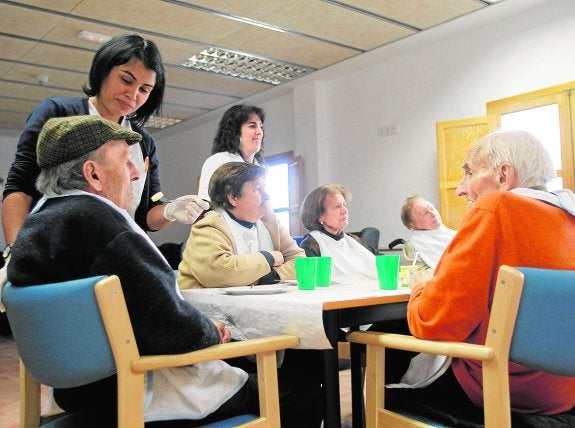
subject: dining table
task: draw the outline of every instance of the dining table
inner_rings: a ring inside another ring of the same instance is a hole
[[[340,277],[331,281],[329,287],[317,287],[312,290],[299,290],[296,280],[268,285],[188,289],[181,291],[184,298],[189,301],[213,320],[225,322],[235,340],[240,340],[284,334],[296,335],[301,339],[297,349],[314,349],[323,351],[324,428],[341,428],[338,339],[340,329],[366,329],[371,323],[405,318],[410,293],[408,288],[400,288],[393,290],[381,290],[377,279],[363,274],[353,274]],[[351,345],[352,416],[354,428],[363,426],[363,394],[361,369],[360,346]]]

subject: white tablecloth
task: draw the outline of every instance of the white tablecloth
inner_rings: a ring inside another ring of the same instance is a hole
[[[345,300],[387,295],[407,294],[409,291],[405,289],[395,290],[379,290],[378,281],[355,275],[340,279],[328,287],[311,290],[298,290],[296,283],[281,286],[287,291],[277,294],[255,295],[228,295],[224,293],[225,288],[211,288],[182,290],[182,295],[214,321],[223,321],[231,331],[234,339],[241,340],[281,334],[293,334],[300,338],[299,349],[327,349],[331,348],[324,331],[322,315],[324,302]]]

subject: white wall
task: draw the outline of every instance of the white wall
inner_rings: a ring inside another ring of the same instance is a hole
[[[304,159],[306,193],[321,183],[336,182],[348,185],[354,196],[351,206],[349,232],[369,225],[381,229],[381,246],[398,237],[407,237],[408,233],[399,220],[399,211],[405,197],[418,192],[438,205],[437,164],[435,122],[484,115],[486,102],[525,92],[575,80],[575,3],[571,0],[506,0],[481,11],[352,59],[247,100],[266,109],[266,154],[272,154],[292,149]],[[203,159],[208,153],[218,120],[225,108],[203,119],[203,124],[188,123],[181,131],[176,127],[158,135],[159,151],[161,155],[163,187],[176,194],[183,193],[182,183],[191,181],[199,173]],[[397,124],[399,134],[378,138],[377,128],[389,124]],[[173,228],[155,235],[156,240],[184,240]]]

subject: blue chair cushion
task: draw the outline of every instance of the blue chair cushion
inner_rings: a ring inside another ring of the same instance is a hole
[[[4,287],[3,299],[20,357],[31,374],[38,382],[57,388],[69,388],[87,384],[112,375],[116,372],[113,356],[102,321],[94,292],[94,285],[105,276],[100,276],[58,283],[20,287],[15,287],[9,284]]]
[[[575,376],[575,312],[571,306],[564,303],[575,301],[575,271],[552,270],[533,268],[518,268],[525,276],[524,286],[510,350],[510,361],[536,370],[564,376]]]

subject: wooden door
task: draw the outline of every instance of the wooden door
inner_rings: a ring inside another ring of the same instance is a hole
[[[457,229],[467,210],[466,199],[455,196],[455,191],[463,175],[462,163],[469,147],[479,138],[496,129],[496,118],[493,114],[487,116],[440,122],[436,123],[437,141],[439,196],[440,204],[439,209],[444,224],[449,228]]]

